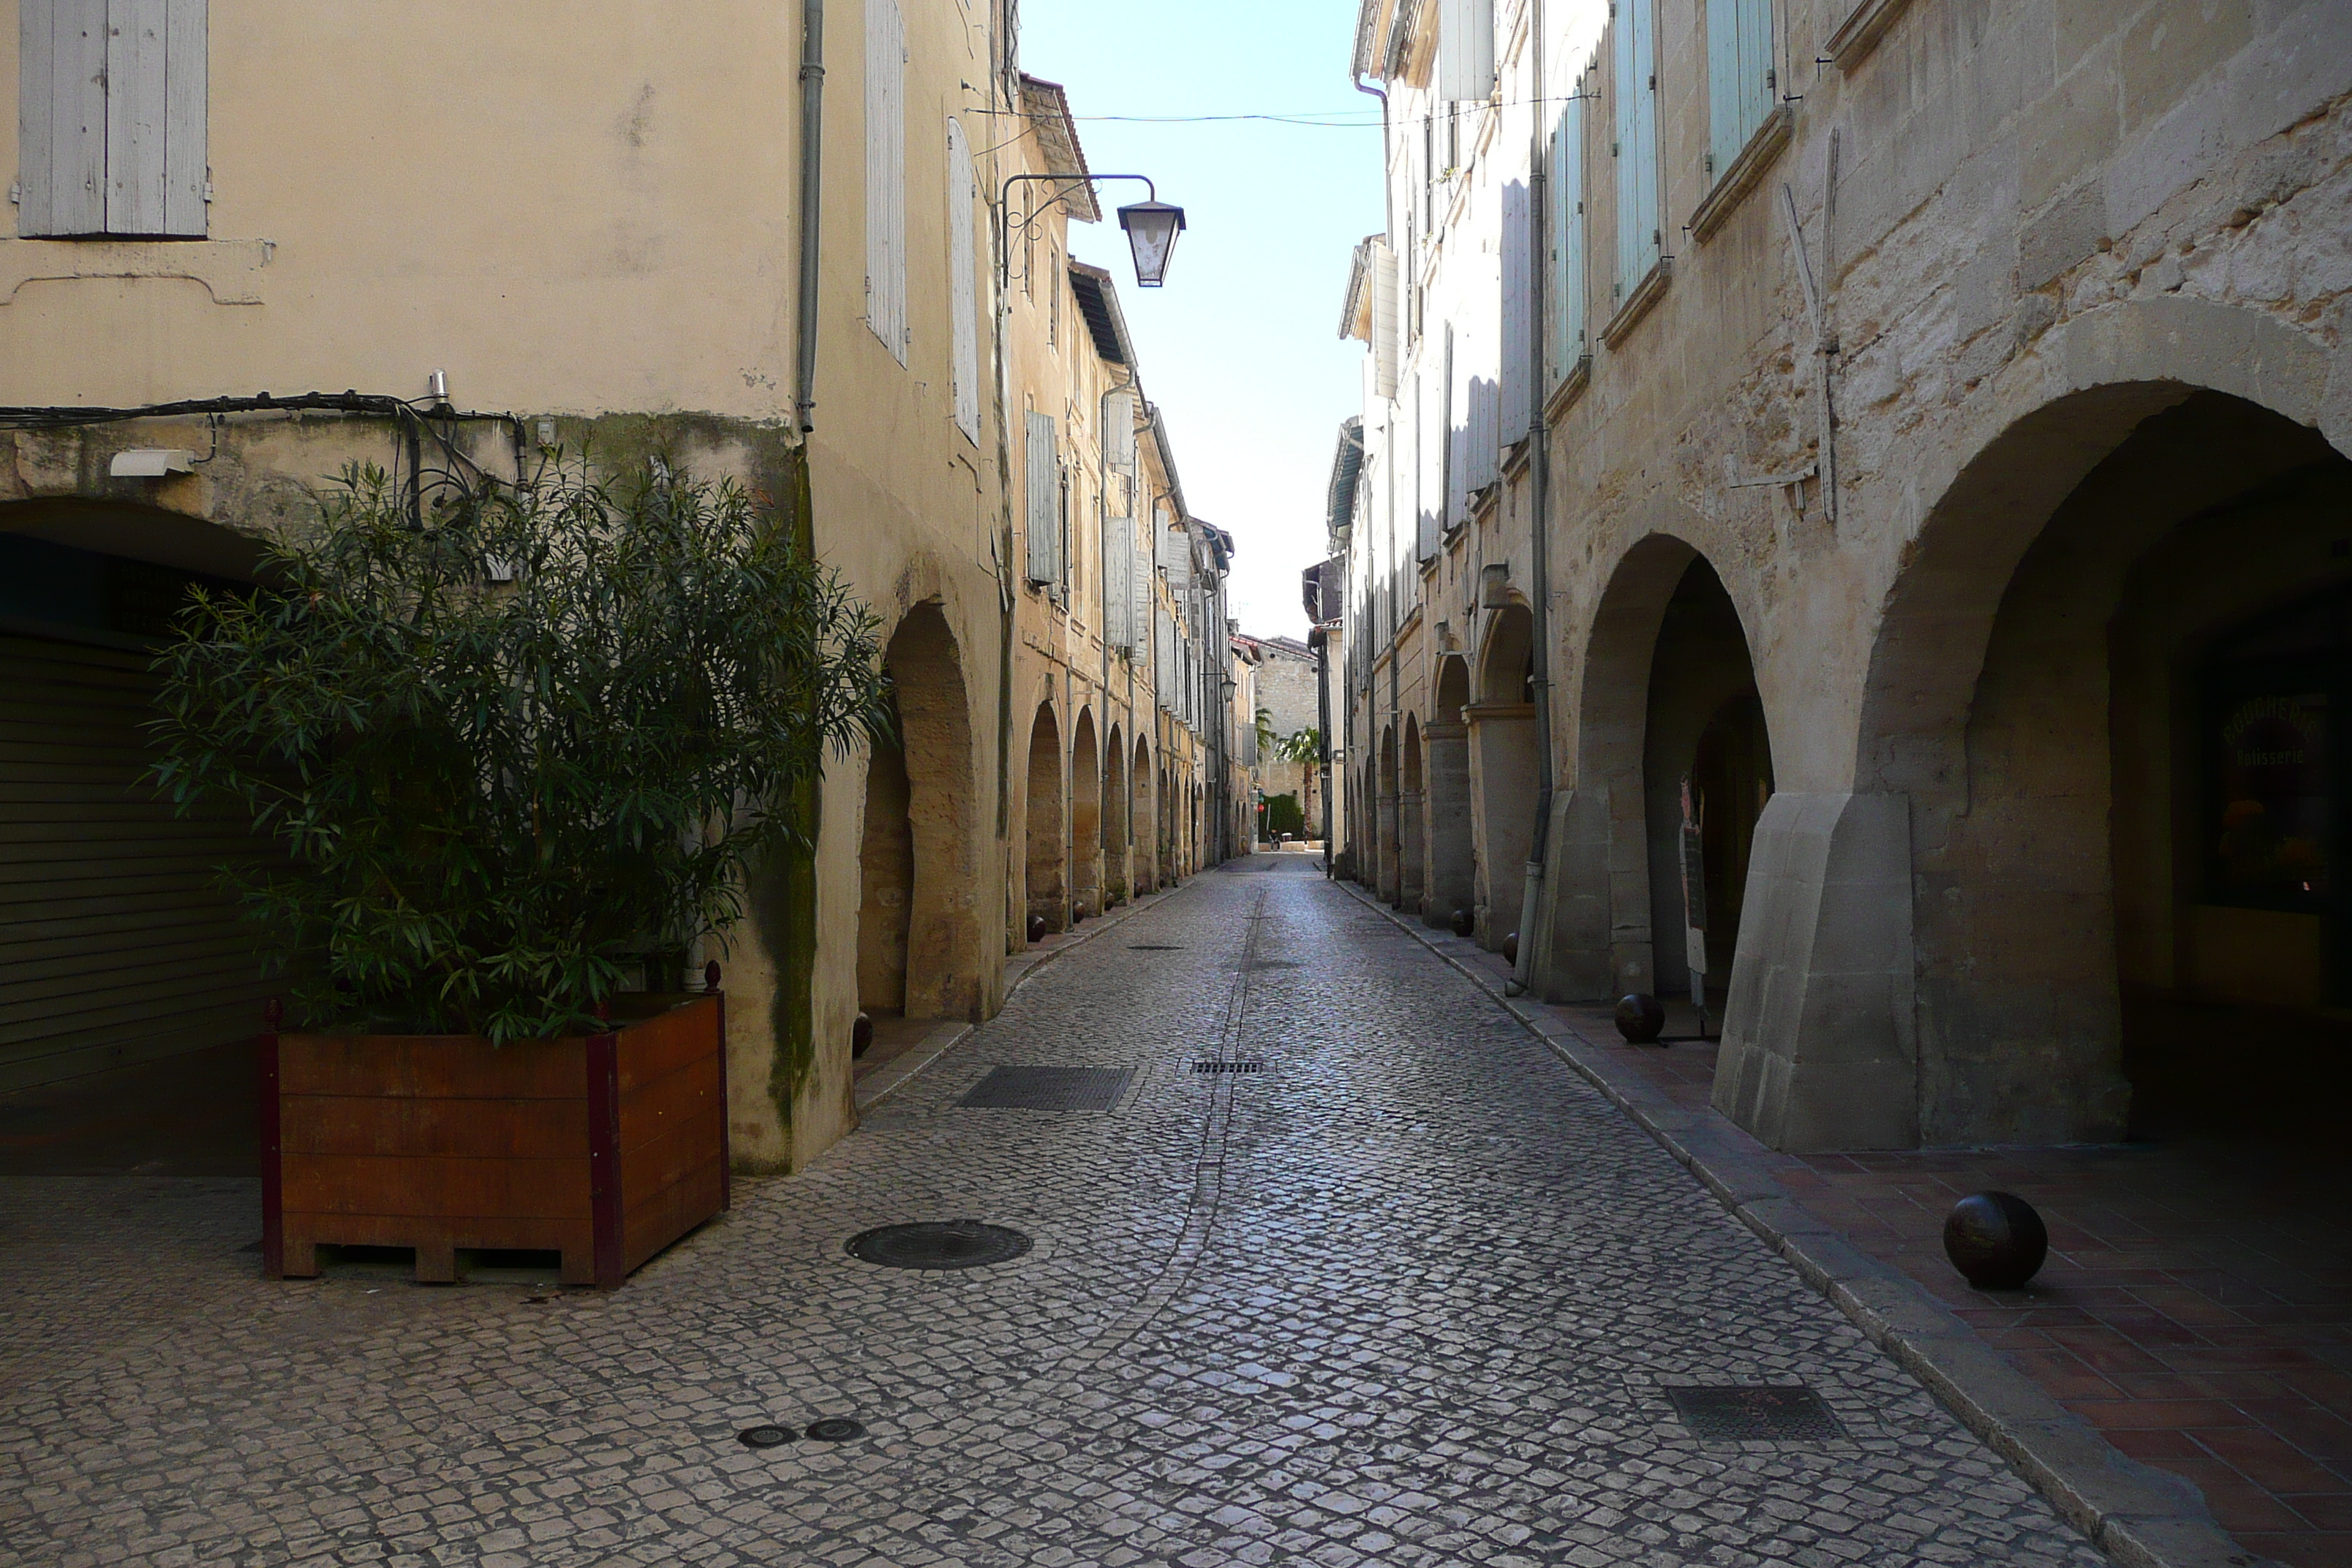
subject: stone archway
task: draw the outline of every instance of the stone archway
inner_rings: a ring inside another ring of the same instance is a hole
[[[1114,722],[1108,732],[1102,788],[1101,840],[1106,908],[1128,902],[1131,890],[1130,797],[1128,774],[1128,759],[1120,726]]]
[[[1070,900],[1068,881],[1064,771],[1060,727],[1050,701],[1040,703],[1032,726],[1027,763],[1025,827],[1026,912],[1044,919],[1048,933],[1068,930]]]
[[[1133,875],[1134,890],[1139,895],[1158,890],[1160,885],[1160,860],[1158,851],[1155,773],[1148,744],[1139,733],[1135,740],[1132,763],[1129,771],[1130,822],[1135,860]]]
[[[1418,714],[1409,714],[1405,721],[1403,743],[1400,754],[1398,787],[1399,907],[1418,913],[1426,913],[1424,868],[1426,853],[1423,752]]]
[[[1092,710],[1081,708],[1075,723],[1071,752],[1069,798],[1071,803],[1068,867],[1073,921],[1103,912],[1102,888],[1101,767]]]
[[[1501,951],[1507,936],[1517,931],[1525,889],[1527,858],[1532,844],[1538,777],[1533,693],[1532,616],[1525,605],[1516,603],[1494,612],[1480,649],[1475,700],[1464,708],[1468,740],[1474,828],[1476,847],[1477,941],[1489,951]]]
[[[1449,929],[1456,911],[1473,911],[1476,902],[1475,837],[1473,830],[1467,730],[1462,715],[1471,700],[1467,660],[1456,653],[1439,659],[1433,710],[1423,732],[1424,788],[1428,849],[1426,886],[1423,907],[1423,919],[1431,925]]]
[[[958,647],[939,603],[929,601],[908,611],[888,643],[884,661],[892,681],[899,743],[877,742],[869,754],[862,837],[858,960],[860,1006],[877,1016],[898,1014],[909,1018],[975,1018],[982,1001],[979,923],[971,889],[977,871],[971,820],[974,797],[968,701]]]
[[[2239,1018],[2270,975],[2272,1018],[2296,1011],[2276,990],[2286,911],[2240,909],[2212,870],[2223,835],[2207,703],[2211,651],[2313,592],[2352,578],[2352,562],[2335,554],[2352,467],[2318,432],[2243,397],[2169,383],[2130,383],[2074,391],[2019,417],[1961,468],[1929,511],[1877,623],[1857,716],[1852,790],[1777,797],[1759,827],[1752,900],[1767,902],[1768,948],[1736,978],[1716,1103],[1778,1147],[2093,1142],[2120,1137],[2166,1019],[2232,993]],[[2278,1056],[2276,1022],[2220,1060],[2226,1027],[2172,1065],[2220,1092]],[[2341,987],[2331,899],[2315,897],[2305,918],[2307,984]]]

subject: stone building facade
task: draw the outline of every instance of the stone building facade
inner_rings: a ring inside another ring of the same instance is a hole
[[[1363,460],[1349,537],[1349,770],[1365,882],[1436,921],[1466,905],[1490,948],[1517,932],[1520,979],[1552,999],[1697,992],[1723,1017],[1716,1104],[1783,1149],[2105,1140],[2245,1081],[2244,1034],[2204,1027],[2224,1007],[2314,1025],[2352,1001],[2352,920],[2333,869],[2352,763],[2336,726],[2352,548],[2342,537],[2352,409],[2344,311],[2352,258],[2352,13],[2339,5],[2146,0],[2103,7],[1886,0],[1365,2],[1354,68],[1385,101],[1390,223],[1359,247],[1344,329],[1366,341]]]
[[[1054,402],[1093,397],[1100,368],[1030,363],[1019,345],[1033,303],[1001,300],[996,201],[1029,152],[992,131],[1030,108],[1012,5],[863,0],[826,7],[598,0],[551,31],[541,16],[428,1],[395,8],[206,5],[203,0],[19,0],[0,78],[16,95],[16,222],[0,247],[0,683],[17,694],[0,773],[0,1088],[50,1080],[249,1035],[261,998],[253,946],[206,888],[233,830],[173,821],[138,788],[142,650],[189,580],[249,580],[259,537],[306,526],[326,479],[351,460],[384,465],[403,482],[444,463],[505,479],[558,447],[622,479],[653,466],[741,481],[782,514],[881,617],[906,744],[899,757],[840,759],[814,803],[814,848],[763,873],[726,949],[734,1149],[753,1167],[806,1160],[850,1126],[853,1020],[871,1005],[919,1017],[983,1018],[998,1006],[1023,862],[1018,783],[1041,674],[1019,659],[1021,439],[1011,389],[1062,375]],[[1147,771],[1145,882],[1199,861],[1204,834],[1161,851],[1160,793],[1190,802],[1209,792],[1204,746],[1163,724],[1119,733]]]

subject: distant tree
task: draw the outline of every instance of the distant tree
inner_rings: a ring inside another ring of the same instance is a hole
[[[1322,739],[1318,729],[1309,725],[1273,742],[1272,751],[1280,761],[1301,765],[1303,776],[1303,815],[1307,834],[1313,835],[1320,823],[1315,813],[1315,790],[1321,759]]]

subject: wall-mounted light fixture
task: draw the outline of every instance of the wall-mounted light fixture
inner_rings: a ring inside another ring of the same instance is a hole
[[[1151,178],[1137,174],[1024,174],[1007,177],[1001,190],[998,208],[1000,293],[1009,286],[1011,216],[1010,195],[1013,184],[1026,182],[1058,182],[1066,187],[1086,186],[1109,181],[1133,181],[1147,184],[1147,201],[1118,209],[1122,229],[1128,232],[1139,288],[1161,288],[1177,234],[1186,226],[1182,207],[1159,202]],[[1047,202],[1070,194],[1066,187]],[[1034,214],[1023,225],[1035,221]]]
[[[162,478],[169,475],[193,472],[194,455],[191,449],[163,448],[140,448],[119,451],[110,459],[110,473],[112,478]]]

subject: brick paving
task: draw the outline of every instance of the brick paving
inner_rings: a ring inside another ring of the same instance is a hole
[[[255,1187],[236,1179],[80,1175],[0,1181],[0,1556],[24,1563],[941,1564],[2098,1564],[2100,1555],[1643,1132],[1441,961],[1304,862],[1251,875],[1211,873],[1059,962],[808,1171],[739,1188],[738,1207],[609,1295],[515,1286],[432,1288],[357,1277],[271,1285],[254,1277]],[[1805,1384],[1821,1396],[1843,1436],[1783,1444],[1699,1442],[1677,1418],[1669,1390],[1703,1384]],[[1013,1263],[953,1275],[886,1271],[845,1257],[845,1238],[878,1223],[962,1217],[1020,1227],[1037,1244]],[[1104,1114],[960,1109],[955,1102],[992,1067],[1018,1063],[1130,1068],[1128,1091]],[[863,1440],[747,1449],[738,1429],[832,1415],[863,1422]],[[1192,1073],[1202,1057],[1264,1060],[1258,1075]]]

